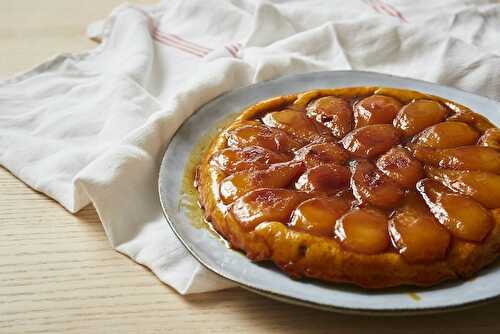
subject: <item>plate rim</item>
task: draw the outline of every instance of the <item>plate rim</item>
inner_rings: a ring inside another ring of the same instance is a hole
[[[336,312],[346,314],[389,316],[422,315],[443,313],[463,310],[491,303],[500,299],[500,290],[494,295],[476,300],[468,301],[450,305],[419,308],[406,308],[402,309],[392,308],[359,308],[339,306],[306,300],[268,290],[245,283],[239,281],[230,277],[222,271],[205,262],[193,249],[188,241],[181,236],[176,228],[174,220],[166,207],[162,190],[165,185],[162,184],[163,177],[166,173],[166,165],[165,160],[173,139],[188,120],[206,106],[222,98],[228,94],[274,82],[294,78],[307,77],[313,75],[343,74],[354,73],[369,75],[375,75],[386,77],[408,80],[428,85],[442,87],[460,92],[470,97],[478,98],[500,106],[500,102],[457,88],[443,85],[423,80],[389,74],[370,71],[346,70],[340,70],[336,71],[318,71],[303,73],[282,75],[269,80],[265,80],[255,83],[233,89],[222,93],[200,106],[189,116],[180,125],[173,134],[164,151],[159,170],[158,175],[157,189],[162,210],[163,216],[176,237],[191,255],[201,264],[207,269],[213,273],[247,290],[272,299],[286,303],[308,307],[325,311]]]

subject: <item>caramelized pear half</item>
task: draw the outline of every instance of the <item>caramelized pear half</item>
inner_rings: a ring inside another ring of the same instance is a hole
[[[310,233],[314,235],[326,237],[334,237],[334,230],[337,219],[339,218],[350,209],[350,205],[349,201],[340,198],[318,197],[304,201],[296,208],[289,223],[289,227],[295,230]]]
[[[350,152],[356,157],[363,158],[372,158],[384,153],[394,146],[399,143],[400,136],[400,132],[390,124],[377,124],[373,125],[368,125],[354,130],[345,136],[342,140],[343,147]]]
[[[241,149],[232,147],[218,151],[211,156],[210,160],[210,164],[227,173],[232,173],[244,170],[255,169],[263,169],[267,168],[272,164],[283,162],[291,160],[291,155],[274,151],[258,146],[249,146]]]
[[[295,160],[304,162],[307,168],[315,167],[315,166],[328,163],[334,163],[342,165],[348,161],[349,157],[349,153],[343,148],[339,144],[330,142],[326,142],[324,143],[314,143],[306,146],[300,149],[295,152]]]
[[[251,231],[259,224],[266,221],[276,221],[284,223],[288,222],[292,212],[299,204],[308,198],[307,194],[296,191],[284,189],[278,189],[262,188],[250,192],[237,199],[230,208],[229,213],[235,221],[239,223],[240,227],[247,232]]]
[[[237,172],[227,177],[221,182],[220,189],[220,195],[225,204],[232,202],[237,198],[252,190],[260,188],[280,188],[285,187],[293,181],[304,171],[304,165],[300,162],[287,163],[275,164],[265,170],[245,170]]]
[[[456,237],[465,240],[478,242],[482,241],[493,228],[493,221],[490,212],[480,204],[471,198],[450,192],[447,188],[435,181],[429,179],[425,179],[417,182],[417,188],[433,214],[438,221],[444,226]]]
[[[333,164],[323,164],[307,170],[297,181],[295,185],[296,189],[307,192],[318,192],[332,194],[348,187],[349,185],[351,175],[349,167]]]
[[[391,179],[406,188],[413,188],[418,180],[422,179],[424,177],[424,173],[422,165],[418,160],[414,159],[406,149],[399,147],[395,147],[388,151],[377,160],[376,165],[381,171]]]
[[[385,175],[371,163],[367,161],[354,163],[353,170],[353,174],[351,180],[351,185],[353,193],[357,200],[363,204],[370,204],[377,207],[384,208],[391,208],[400,204],[404,194],[402,187]]]
[[[425,147],[417,147],[414,152],[415,157],[426,164],[442,168],[460,170],[472,170],[496,173],[500,173],[500,152],[492,148],[479,146],[475,145],[444,149],[436,149]]]
[[[367,125],[380,124],[391,124],[402,106],[401,102],[392,97],[381,95],[373,95],[363,99],[355,104],[354,110],[354,114],[356,129]]]
[[[475,171],[466,171],[446,169],[441,169],[433,167],[426,167],[426,174],[431,178],[442,183],[444,185],[450,189],[464,195],[470,196],[489,209],[500,208],[500,175],[487,172]]]
[[[480,132],[483,133],[489,129],[495,127],[487,118],[481,115],[476,113],[465,107],[459,107],[452,103],[446,103],[450,108],[456,112],[447,119],[449,120],[463,122],[469,124]]]
[[[489,147],[495,149],[500,150],[500,129],[496,128],[488,128],[480,138],[478,142],[479,146]]]
[[[396,116],[393,122],[394,126],[402,131],[403,135],[407,138],[415,135],[428,127],[444,120],[449,112],[441,103],[432,100],[420,99],[411,102],[403,107]]]
[[[337,222],[335,226],[335,235],[337,239],[341,244],[344,249],[355,252],[365,254],[376,254],[386,250],[390,243],[388,232],[388,223],[386,215],[381,211],[374,209],[363,208],[365,209],[353,209],[341,217]]]
[[[289,152],[295,149],[297,149],[303,146],[296,140],[281,130],[269,128],[257,122],[246,122],[241,125],[226,132],[227,143],[229,147],[240,148],[251,146],[259,146],[273,151],[282,152]]]
[[[305,143],[316,142],[331,141],[334,139],[329,130],[321,124],[314,121],[307,117],[305,113],[300,111],[286,110],[282,110],[284,111],[272,112],[265,115],[262,120],[264,124],[270,127],[279,129],[301,140]]]
[[[477,141],[480,135],[479,133],[467,124],[462,122],[455,122],[447,121],[432,126],[426,129],[413,139],[412,142],[416,147],[421,146],[435,148],[450,148],[468,145],[474,145]]]
[[[315,120],[326,127],[330,129],[335,137],[340,138],[344,137],[352,129],[353,117],[353,113],[348,102],[343,99],[331,96],[327,96],[318,99],[311,103],[307,107],[307,116]]]
[[[450,234],[434,217],[421,197],[416,192],[412,191],[407,194],[402,206],[396,210],[389,223],[389,230],[391,238],[395,246],[408,263],[427,263],[444,259],[450,244]]]

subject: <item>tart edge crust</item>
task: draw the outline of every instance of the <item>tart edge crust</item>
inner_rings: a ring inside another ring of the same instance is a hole
[[[454,116],[465,115],[463,120],[483,133],[487,127],[495,127],[486,118],[457,103],[438,97],[414,91],[381,87],[353,87],[351,88],[323,89],[307,91],[302,93],[276,97],[259,102],[247,108],[231,124],[221,131],[209,147],[197,168],[196,181],[200,204],[204,210],[205,218],[230,243],[231,247],[244,251],[249,258],[254,261],[270,260],[293,278],[308,277],[330,282],[343,283],[352,283],[362,287],[371,289],[386,288],[403,285],[430,286],[446,280],[471,277],[482,268],[495,260],[500,252],[500,209],[492,210],[495,226],[483,242],[479,244],[454,239],[445,260],[422,264],[407,263],[399,253],[389,252],[372,255],[360,254],[342,249],[336,241],[292,230],[279,222],[266,222],[259,224],[252,232],[245,232],[235,220],[227,213],[228,207],[221,202],[218,187],[224,175],[209,165],[210,157],[217,151],[226,147],[224,133],[233,128],[243,121],[250,120],[262,113],[288,105],[302,109],[312,100],[324,96],[351,97],[357,95],[379,94],[394,97],[405,103],[422,98],[441,102],[456,113]]]

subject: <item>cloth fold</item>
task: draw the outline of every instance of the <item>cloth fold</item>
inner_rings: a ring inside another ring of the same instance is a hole
[[[117,250],[149,268],[164,282],[183,294],[223,289],[234,285],[210,273],[188,254],[164,221],[157,193],[158,168],[165,148],[174,132],[187,117],[206,102],[228,90],[285,74],[326,70],[347,69],[375,71],[437,82],[500,100],[500,45],[497,40],[500,30],[500,4],[495,1],[467,1],[449,0],[424,4],[406,0],[382,1],[262,1],[174,0],[151,6],[121,5],[106,20],[89,26],[88,36],[103,41],[96,49],[79,55],[60,55],[25,73],[0,83],[0,163],[27,184],[55,199],[71,213],[91,204],[95,206],[111,244]]]

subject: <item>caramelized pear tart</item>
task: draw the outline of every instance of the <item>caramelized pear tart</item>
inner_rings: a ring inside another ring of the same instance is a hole
[[[209,148],[198,167],[195,182],[206,219],[234,249],[242,250],[253,261],[271,261],[294,278],[308,277],[330,282],[352,283],[367,288],[382,288],[404,285],[430,286],[446,280],[469,278],[500,255],[500,130],[484,117],[459,104],[439,97],[408,90],[374,87],[354,87],[338,89],[324,89],[277,97],[260,102],[248,108],[218,135]]]

